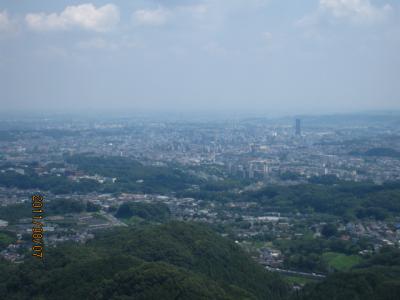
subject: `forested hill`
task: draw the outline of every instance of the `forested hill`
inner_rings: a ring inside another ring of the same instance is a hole
[[[232,242],[219,236],[205,226],[176,222],[161,225],[149,225],[139,228],[127,228],[105,231],[95,239],[85,245],[63,245],[48,251],[44,264],[29,258],[25,263],[17,265],[0,262],[0,299],[133,299],[138,300],[165,299],[227,299],[272,299],[277,300],[286,298],[288,291],[286,284],[274,274],[269,273],[255,263],[237,246]]]
[[[400,249],[389,248],[382,249],[380,253],[371,257],[369,260],[355,267],[350,272],[337,273],[330,276],[325,280],[319,283],[306,286],[298,295],[293,297],[293,300],[348,300],[396,300],[400,299]]]

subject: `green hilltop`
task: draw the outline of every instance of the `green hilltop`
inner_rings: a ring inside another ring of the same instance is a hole
[[[234,243],[216,234],[205,226],[178,222],[171,222],[163,225],[147,225],[139,227],[120,228],[103,232],[95,239],[85,245],[67,244],[47,250],[45,263],[30,258],[22,264],[18,265],[0,262],[0,299],[6,299],[158,299],[188,299],[192,300],[201,299],[272,299],[277,300],[287,298],[288,286],[276,275],[268,272],[254,262]]]

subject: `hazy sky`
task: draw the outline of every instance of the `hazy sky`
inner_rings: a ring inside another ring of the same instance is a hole
[[[400,1],[394,0],[170,0],[94,1],[90,2],[54,0],[0,0],[0,110],[86,110],[90,109],[137,110],[204,110],[265,111],[292,113],[328,112],[400,109]]]

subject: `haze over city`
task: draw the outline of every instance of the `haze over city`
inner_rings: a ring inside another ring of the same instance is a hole
[[[308,0],[302,1],[258,0],[122,1],[2,1],[0,3],[0,103],[2,112],[15,111],[35,112],[52,111],[71,112],[92,110],[107,111],[238,111],[292,114],[303,113],[322,113],[395,110],[400,109],[400,17],[400,3],[394,0]]]

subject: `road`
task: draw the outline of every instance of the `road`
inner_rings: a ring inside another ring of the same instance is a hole
[[[115,217],[114,216],[103,211],[98,212],[103,216],[114,226],[129,226],[123,222],[119,220]]]
[[[267,266],[265,268],[270,271],[272,272],[276,272],[281,273],[287,275],[299,276],[309,278],[316,279],[320,280],[325,278],[327,276],[323,274],[311,273],[310,273],[295,271],[282,269],[278,268],[274,268]]]

